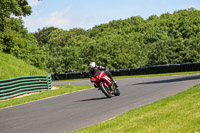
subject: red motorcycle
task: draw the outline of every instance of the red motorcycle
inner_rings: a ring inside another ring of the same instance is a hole
[[[115,96],[119,96],[120,94],[120,92],[116,83],[112,82],[112,81],[110,77],[106,75],[104,71],[99,71],[98,75],[95,77],[91,77],[90,81],[95,84],[95,86],[99,88],[100,91],[101,89],[102,93],[103,93],[109,98],[110,98],[114,95]]]

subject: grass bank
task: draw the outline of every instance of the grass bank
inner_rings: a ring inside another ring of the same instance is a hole
[[[130,111],[111,120],[80,130],[75,132],[78,133],[120,133],[163,133],[200,133],[200,84],[185,91],[165,99],[156,102],[152,104],[135,109]]]
[[[6,79],[16,77],[23,76],[40,75],[48,75],[48,73],[33,66],[27,64],[26,62],[16,58],[17,57],[12,56],[12,55],[1,52],[0,53],[0,62],[1,60],[0,69],[0,80],[2,79]]]
[[[18,98],[15,98],[4,101],[0,101],[0,108],[3,108],[16,105],[25,103],[38,100],[46,98],[55,96],[64,94],[77,91],[91,88],[94,86],[90,85],[69,85],[71,86],[65,85],[58,85],[54,86],[59,88],[60,89],[45,91],[38,93],[33,94],[31,95]]]

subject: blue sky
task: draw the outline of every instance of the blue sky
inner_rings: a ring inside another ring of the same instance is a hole
[[[31,32],[36,32],[40,28],[54,26],[62,29],[67,30],[74,28],[82,28],[86,30],[98,25],[109,22],[113,20],[125,19],[129,18],[133,16],[140,16],[146,19],[151,15],[155,15],[159,16],[162,14],[167,12],[172,13],[177,10],[184,9],[194,8],[200,10],[200,0],[40,0],[42,1],[34,0],[27,0],[32,7],[32,13],[30,16],[23,18],[25,27]]]

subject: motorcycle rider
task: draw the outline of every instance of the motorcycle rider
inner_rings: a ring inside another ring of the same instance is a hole
[[[110,73],[108,68],[101,66],[96,66],[98,65],[94,62],[91,62],[90,65],[90,74],[92,77],[96,77],[98,75],[99,71],[104,70],[105,74],[111,78],[112,82],[116,84],[116,86],[117,86],[116,82],[117,83],[113,78],[112,74]]]

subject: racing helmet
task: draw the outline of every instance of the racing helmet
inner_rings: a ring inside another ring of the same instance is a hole
[[[90,65],[90,69],[94,69],[96,66],[97,68],[97,66],[95,62],[91,62]]]

